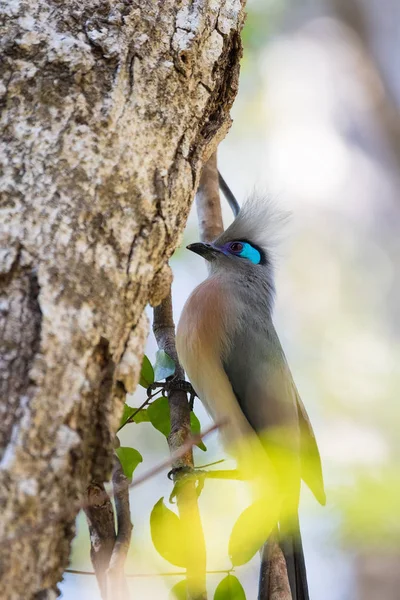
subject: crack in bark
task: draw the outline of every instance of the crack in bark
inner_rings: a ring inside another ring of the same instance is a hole
[[[93,427],[90,433],[82,431],[80,433],[82,438],[85,442],[90,467],[89,468],[93,481],[99,481],[108,480],[107,474],[111,474],[112,458],[109,453],[109,449],[113,444],[113,437],[108,420],[107,416],[112,410],[112,394],[114,379],[115,364],[110,354],[109,347],[109,341],[102,336],[93,352],[93,357],[92,364],[96,368],[97,374],[96,378],[99,382],[98,390],[95,394],[91,394],[92,397],[90,401],[91,413],[91,420]]]
[[[0,296],[7,297],[7,291],[11,289],[16,296],[14,300],[8,303],[8,308],[2,311],[0,317],[3,322],[2,331],[3,360],[5,365],[0,373],[0,395],[3,399],[2,411],[3,417],[0,421],[0,456],[5,448],[10,440],[14,424],[21,414],[21,410],[18,406],[20,397],[24,393],[28,399],[32,394],[35,385],[30,375],[34,360],[40,349],[41,341],[42,314],[39,301],[40,287],[36,270],[32,265],[22,264],[22,257],[23,247],[19,243],[16,254],[9,271],[0,276]],[[18,329],[14,328],[18,323]]]

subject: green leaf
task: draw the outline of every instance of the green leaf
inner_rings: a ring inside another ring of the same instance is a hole
[[[120,423],[119,429],[121,429],[125,425],[132,415],[137,409],[129,406],[129,405],[125,403],[124,406],[123,412]]]
[[[135,423],[148,422],[150,421],[147,410],[146,408],[141,408],[132,418],[132,419]],[[137,410],[136,408],[135,411]]]
[[[160,397],[153,402],[147,409],[147,414],[152,425],[158,430],[167,438],[171,430],[170,411],[167,397]]]
[[[143,359],[139,383],[141,386],[147,389],[154,381],[154,373],[153,368],[147,356],[144,354]]]
[[[279,506],[277,502],[271,502],[270,505],[264,497],[262,500],[258,500],[243,511],[237,520],[232,530],[229,542],[229,555],[234,566],[239,566],[248,562],[264,544],[278,520]]]
[[[163,350],[158,350],[156,353],[156,361],[154,367],[154,373],[155,381],[160,381],[168,377],[172,376],[175,372],[176,367],[173,359]]]
[[[170,563],[180,567],[186,567],[186,538],[183,526],[179,518],[176,514],[166,507],[162,496],[152,509],[150,517],[150,524],[152,541],[158,553]]]
[[[124,473],[127,478],[131,479],[134,471],[136,468],[143,460],[142,456],[136,449],[128,447],[120,447],[116,449],[116,453],[121,463]]]
[[[128,422],[128,421],[137,423],[146,422],[150,421],[146,408],[139,409],[136,407],[132,407],[125,403],[118,431],[122,429]]]
[[[169,600],[187,600],[187,584],[186,580],[183,580],[174,585],[174,586],[170,591],[169,596]]]
[[[191,432],[195,435],[196,435],[200,434],[201,428],[200,422],[196,415],[192,411],[190,415]],[[202,440],[196,445],[202,450],[205,451],[208,450]]]
[[[246,600],[246,596],[243,588],[239,580],[235,576],[228,574],[219,584],[216,589],[214,596],[214,600]]]

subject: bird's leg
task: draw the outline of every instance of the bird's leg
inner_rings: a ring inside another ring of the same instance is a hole
[[[179,486],[180,486],[190,478],[194,479],[196,482],[196,492],[199,497],[204,485],[206,471],[186,466],[181,467],[172,469],[168,474],[168,478],[174,481],[174,486],[169,499],[170,502],[173,503],[178,491]]]
[[[153,390],[159,389],[163,396],[173,391],[183,391],[189,394],[189,400],[190,410],[193,410],[194,399],[197,395],[192,385],[188,382],[184,380],[176,378],[173,378],[164,382],[155,382],[150,385],[147,389],[147,395],[151,397]]]
[[[194,400],[197,394],[190,382],[184,380],[178,379],[173,379],[169,382],[170,386],[170,389],[183,391],[189,394],[189,403],[190,411],[193,411]]]
[[[174,480],[178,478],[181,478],[188,475],[193,475],[195,469],[189,466],[182,466],[180,467],[174,468],[170,470],[167,476],[169,480]]]
[[[190,382],[184,381],[186,380],[176,378],[172,378],[172,379],[166,382],[168,391],[183,391],[189,394],[190,398],[197,396],[196,392]]]

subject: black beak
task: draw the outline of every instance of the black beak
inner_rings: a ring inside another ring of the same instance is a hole
[[[187,249],[193,252],[198,254],[207,260],[211,262],[215,258],[219,251],[217,250],[209,244],[203,243],[194,243],[187,245]]]

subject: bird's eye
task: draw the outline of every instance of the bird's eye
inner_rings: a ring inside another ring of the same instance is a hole
[[[230,251],[234,252],[235,253],[240,253],[243,249],[243,244],[240,242],[232,242],[229,247]]]

